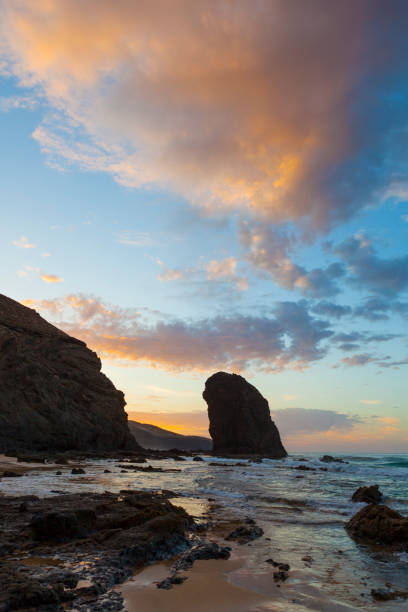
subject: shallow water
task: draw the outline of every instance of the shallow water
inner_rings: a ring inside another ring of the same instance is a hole
[[[344,528],[344,523],[364,505],[350,502],[351,494],[361,485],[378,484],[385,497],[384,503],[406,515],[408,511],[408,455],[346,455],[341,457],[349,463],[322,463],[314,453],[277,461],[267,460],[242,467],[234,466],[236,460],[220,459],[232,467],[209,466],[214,457],[204,457],[205,462],[195,462],[188,458],[183,462],[151,460],[149,464],[166,468],[178,468],[179,472],[163,473],[121,472],[117,462],[111,460],[84,462],[85,475],[74,476],[66,466],[54,466],[64,474],[56,476],[54,471],[36,470],[17,479],[3,479],[0,483],[0,492],[13,495],[34,494],[42,496],[81,491],[117,491],[128,488],[155,490],[169,489],[186,497],[187,509],[194,515],[199,516],[205,513],[207,497],[222,505],[217,513],[226,520],[236,515],[254,518],[265,531],[265,537],[239,548],[242,560],[238,568],[228,572],[228,583],[261,595],[265,603],[256,610],[295,610],[408,610],[407,601],[373,602],[370,589],[382,587],[388,582],[397,588],[408,588],[408,553],[391,554],[358,544],[350,538]],[[271,566],[264,561],[268,558],[291,564],[290,578],[278,590],[273,582]],[[317,472],[293,469],[300,465],[317,468]],[[113,473],[103,474],[106,467]]]

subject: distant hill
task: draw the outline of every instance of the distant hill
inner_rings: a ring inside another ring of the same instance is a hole
[[[131,433],[142,447],[158,450],[168,450],[173,448],[177,448],[181,450],[212,450],[212,439],[199,436],[191,436],[178,434],[150,424],[141,423],[136,421],[129,420],[128,425]]]

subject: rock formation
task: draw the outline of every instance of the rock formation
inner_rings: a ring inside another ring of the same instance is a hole
[[[408,518],[404,517],[396,511],[384,505],[375,504],[371,504],[366,506],[353,516],[346,525],[346,528],[354,537],[378,543],[399,545],[406,548],[408,544]]]
[[[213,441],[213,449],[214,453],[231,454],[259,454],[278,459],[287,456],[286,452],[282,444],[278,430],[271,418],[267,400],[262,396],[256,388],[239,375],[219,372],[212,376],[206,381],[203,397],[207,403],[210,424],[209,431]]]
[[[381,502],[382,498],[382,494],[379,489],[379,485],[373,485],[369,486],[363,486],[358,488],[353,494],[351,500],[354,502],[361,502],[369,504],[376,504]]]
[[[86,347],[85,343],[68,335],[47,322],[37,313],[0,293],[0,451],[17,450],[35,450],[48,451],[74,449],[83,450],[101,450],[136,449],[140,448],[128,428],[124,396],[101,371],[101,363],[97,355]]]

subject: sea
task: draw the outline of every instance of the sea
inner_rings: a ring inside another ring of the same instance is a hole
[[[170,490],[177,494],[171,502],[184,506],[201,522],[218,517],[227,525],[229,520],[252,518],[264,531],[264,537],[234,549],[241,561],[227,577],[231,583],[264,596],[266,604],[255,610],[294,612],[309,610],[344,612],[355,610],[408,610],[408,600],[376,601],[371,595],[371,589],[408,589],[408,552],[390,552],[379,546],[369,546],[353,540],[345,529],[345,524],[364,504],[351,502],[352,493],[360,486],[378,484],[383,494],[385,504],[406,516],[408,512],[408,454],[337,454],[345,463],[324,463],[316,453],[294,454],[282,460],[263,459],[262,463],[237,464],[243,461],[202,455],[203,461],[193,461],[191,457],[185,457],[185,461],[163,460],[150,460],[145,464],[165,469],[176,468],[181,471],[160,473],[122,472],[116,460],[89,460],[83,462],[85,475],[72,475],[66,466],[55,467],[64,473],[58,477],[53,470],[35,470],[17,479],[1,479],[0,494],[49,496],[72,492],[105,491],[119,492],[124,489],[156,491]],[[267,558],[290,565],[289,578],[277,587],[272,577],[271,565]],[[222,462],[225,466],[214,466],[213,462]],[[313,469],[303,470],[299,466]]]

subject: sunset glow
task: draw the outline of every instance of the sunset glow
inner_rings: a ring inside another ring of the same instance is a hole
[[[408,448],[407,370],[408,366],[408,182],[407,170],[408,84],[406,75],[408,11],[404,2],[296,0],[271,2],[188,0],[138,2],[98,0],[1,0],[0,101],[3,221],[1,225],[2,293],[40,312],[43,317],[87,343],[101,358],[104,372],[125,395],[130,418],[185,434],[208,435],[207,408],[201,396],[206,378],[219,369],[242,374],[264,394],[289,451],[407,452]]]

